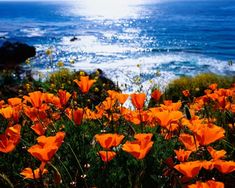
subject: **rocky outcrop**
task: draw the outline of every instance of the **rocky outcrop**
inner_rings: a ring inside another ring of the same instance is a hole
[[[35,47],[27,45],[28,44],[17,42],[13,42],[5,41],[0,48],[0,67],[9,68],[14,68],[18,66],[19,64],[23,62],[27,59],[36,55],[36,51]]]

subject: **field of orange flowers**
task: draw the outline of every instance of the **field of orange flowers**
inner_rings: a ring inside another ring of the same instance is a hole
[[[90,91],[96,81],[86,76],[80,76],[74,80],[74,91],[68,91],[60,89],[55,94],[41,90],[29,92],[26,96],[5,99],[0,101],[0,120],[1,124],[0,147],[0,179],[1,187],[171,187],[206,188],[211,187],[215,188],[232,187],[235,183],[235,147],[235,83],[228,89],[218,88],[216,83],[209,85],[204,95],[196,98],[190,95],[190,91],[185,90],[180,93],[182,100],[177,102],[169,100],[163,100],[163,94],[157,89],[153,90],[151,97],[152,104],[148,105],[146,93],[125,94],[112,90],[107,91],[105,100],[96,105],[88,105],[91,96]],[[132,107],[126,107],[125,102],[131,100]]]

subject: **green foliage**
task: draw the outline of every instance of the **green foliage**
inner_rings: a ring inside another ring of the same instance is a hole
[[[173,101],[177,101],[183,99],[184,99],[182,92],[184,90],[189,90],[191,96],[198,97],[204,95],[204,90],[208,88],[208,86],[214,83],[218,83],[218,88],[228,88],[232,85],[231,84],[235,82],[235,77],[227,76],[223,76],[210,73],[203,73],[193,77],[189,77],[185,76],[179,78],[169,83],[165,91],[165,95],[167,99],[172,99]]]

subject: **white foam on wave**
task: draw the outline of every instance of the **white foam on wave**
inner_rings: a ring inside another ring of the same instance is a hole
[[[0,32],[0,37],[4,37],[9,34],[7,33],[9,32]]]
[[[137,38],[138,37],[138,33],[136,32],[126,31],[123,33],[114,32],[110,31],[112,32],[107,32],[103,33],[103,36],[110,40],[110,39],[115,38],[119,40],[133,40],[133,38]]]
[[[223,61],[212,58],[198,58],[197,61],[198,65],[207,65],[209,68],[211,72],[219,74],[226,74],[226,72],[230,72],[235,74],[235,64],[231,65],[228,65],[230,64],[226,61]]]
[[[26,28],[19,30],[24,33],[27,37],[39,37],[44,35],[45,33],[45,31],[44,31],[39,28]]]
[[[77,39],[71,42],[72,37],[63,37],[60,43],[58,44],[61,45],[66,51],[73,52],[82,52],[89,53],[104,54],[122,53],[129,52],[136,52],[141,50],[141,48],[136,47],[138,48],[131,47],[115,44],[109,44],[101,43],[98,39],[97,37],[90,35],[86,35],[84,36],[80,36],[76,37]]]
[[[139,33],[141,31],[139,29],[135,28],[125,28],[123,31],[127,33]]]

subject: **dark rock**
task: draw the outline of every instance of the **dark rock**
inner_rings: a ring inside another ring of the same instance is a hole
[[[27,59],[36,55],[36,51],[35,47],[22,43],[18,42],[13,42],[5,41],[0,48],[0,67],[8,68],[12,68],[16,67]]]
[[[78,40],[78,38],[74,36],[74,37],[70,39],[70,42],[74,42],[74,41]]]

